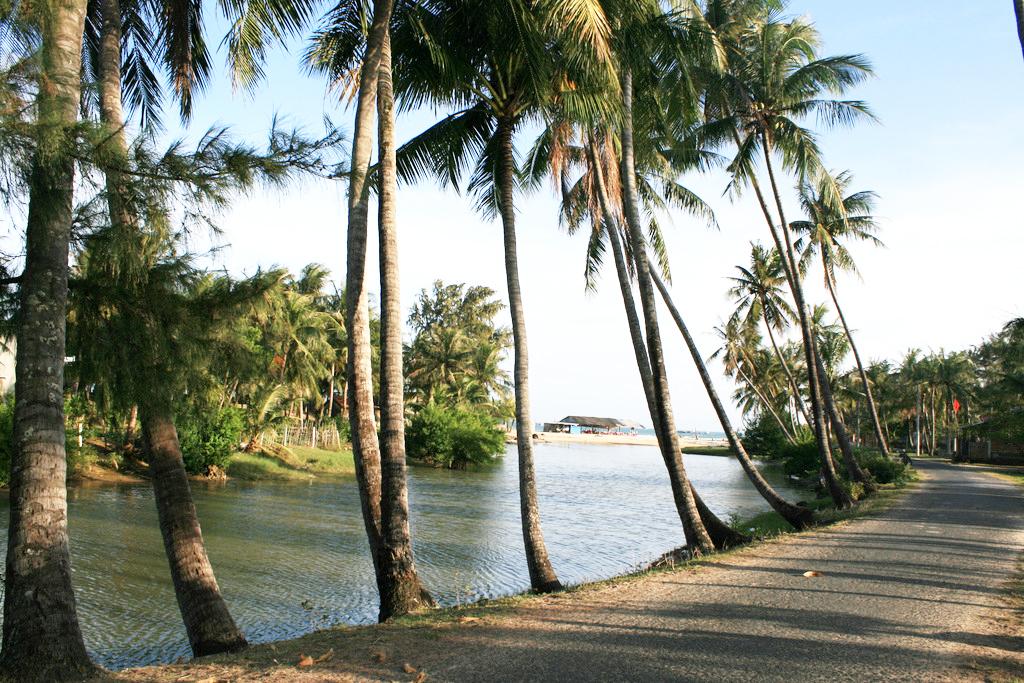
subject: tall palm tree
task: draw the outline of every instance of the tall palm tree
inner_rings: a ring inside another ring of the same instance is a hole
[[[825,427],[827,417],[818,374],[808,308],[797,268],[797,260],[775,168],[776,158],[781,158],[784,170],[797,174],[800,179],[821,177],[824,169],[814,133],[799,124],[812,113],[825,125],[849,124],[871,113],[863,102],[830,98],[831,94],[840,94],[872,73],[869,63],[860,54],[818,58],[819,37],[813,26],[804,19],[784,20],[772,9],[767,9],[745,30],[717,33],[725,48],[726,66],[722,74],[710,74],[705,107],[710,122],[702,134],[737,148],[729,168],[732,175],[731,187],[735,192],[746,185],[753,189],[782,262],[797,311],[809,376],[811,412],[825,480],[835,504],[843,509],[852,503],[836,477]],[[777,220],[756,175],[759,155],[766,171]]]
[[[787,377],[796,404],[807,424],[811,424],[799,387],[786,359],[782,355],[773,330],[783,331],[796,315],[785,299],[782,290],[785,279],[781,258],[776,250],[769,250],[753,242],[751,250],[750,267],[736,266],[739,276],[731,278],[734,284],[729,293],[737,303],[736,315],[745,317],[748,323],[755,323],[759,319],[764,322],[772,348]]]
[[[806,182],[800,186],[800,202],[809,220],[793,222],[791,228],[801,237],[797,244],[798,251],[802,245],[801,270],[807,270],[809,260],[816,256],[820,257],[825,283],[850,345],[860,376],[870,417],[882,452],[888,458],[890,454],[864,365],[836,293],[836,269],[858,272],[853,258],[846,246],[846,242],[854,240],[867,241],[877,246],[883,245],[875,235],[877,225],[872,214],[876,195],[871,192],[858,192],[844,196],[853,180],[850,172],[843,172],[833,178],[821,181],[816,185]],[[841,207],[832,206],[827,198],[832,192],[833,185],[841,198]]]
[[[409,106],[430,102],[439,106],[456,106],[460,109],[399,149],[399,172],[411,179],[423,174],[435,175],[446,182],[458,183],[468,164],[476,167],[468,186],[478,199],[478,207],[487,215],[500,215],[504,236],[506,276],[513,327],[514,373],[523,531],[532,589],[541,593],[562,588],[548,559],[537,506],[529,396],[527,339],[518,268],[514,199],[519,174],[514,152],[514,133],[552,97],[557,65],[545,51],[551,45],[544,18],[521,1],[482,6],[477,0],[450,0],[407,8],[392,28],[396,71],[396,94]],[[321,33],[319,55],[338,75],[345,72],[352,60],[345,48],[347,26],[336,26]]]
[[[38,86],[35,99],[35,144],[31,164],[25,262],[21,282],[17,337],[14,430],[10,485],[10,519],[6,555],[2,650],[0,654],[0,674],[12,680],[43,681],[88,676],[96,671],[86,652],[78,620],[72,583],[67,525],[65,435],[63,396],[69,243],[71,235],[74,164],[71,154],[80,103],[81,38],[86,14],[85,0],[53,0],[42,4],[34,18],[40,40]]]

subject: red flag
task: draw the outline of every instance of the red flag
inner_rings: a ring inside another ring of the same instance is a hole
[[[958,399],[954,398],[952,406],[953,406],[954,413],[959,413],[961,406],[961,405]]]

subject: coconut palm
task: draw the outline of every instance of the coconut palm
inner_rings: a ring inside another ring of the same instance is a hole
[[[6,560],[2,649],[0,653],[0,673],[13,680],[44,681],[84,676],[94,672],[80,630],[71,578],[67,525],[65,436],[63,389],[69,241],[71,236],[74,162],[70,152],[80,104],[81,44],[87,4],[84,0],[52,0],[41,5],[37,23],[41,40],[39,86],[35,99],[36,143],[32,156],[24,270],[21,281],[17,336],[14,432],[10,487],[10,516]]]
[[[729,169],[732,176],[730,187],[735,193],[745,186],[753,189],[780,257],[796,306],[810,378],[811,413],[825,480],[836,506],[847,507],[852,503],[836,478],[825,428],[826,410],[820,388],[808,309],[796,265],[797,260],[785,212],[775,163],[781,159],[783,170],[797,175],[800,180],[821,178],[824,169],[814,133],[801,125],[801,121],[813,113],[826,126],[849,124],[871,114],[864,102],[834,99],[831,95],[840,94],[871,74],[870,64],[860,54],[819,58],[817,51],[820,40],[816,29],[805,19],[784,20],[773,8],[762,11],[746,30],[737,30],[727,20],[727,12],[711,19],[722,23],[714,26],[723,45],[726,64],[721,74],[709,73],[705,109],[709,122],[702,135],[736,147]],[[778,217],[776,221],[758,178],[758,156],[768,174],[771,199]]]
[[[804,182],[800,188],[801,204],[809,219],[790,224],[793,231],[801,236],[796,245],[797,250],[802,252],[800,264],[801,270],[806,271],[815,255],[820,257],[825,283],[854,356],[877,440],[884,455],[889,458],[889,451],[865,369],[851,331],[838,300],[836,289],[836,269],[857,273],[856,265],[845,243],[859,239],[881,247],[881,242],[876,236],[877,225],[872,213],[876,196],[871,191],[846,194],[853,178],[848,171],[815,183]],[[833,192],[833,186],[841,198],[841,207],[834,207],[826,198]]]
[[[748,324],[764,323],[772,348],[786,375],[796,404],[808,425],[811,422],[798,385],[787,360],[783,357],[775,337],[775,331],[782,331],[788,327],[795,314],[784,297],[782,288],[786,280],[778,251],[766,249],[757,243],[751,243],[751,259],[749,267],[737,266],[738,276],[730,278],[734,284],[729,292],[736,302],[737,307],[734,314],[745,318]]]
[[[457,185],[469,165],[475,167],[468,185],[484,215],[501,217],[504,234],[506,276],[513,327],[515,389],[523,531],[532,589],[549,592],[561,587],[547,557],[537,504],[532,445],[532,421],[529,408],[527,341],[518,268],[514,199],[519,177],[513,142],[517,130],[567,84],[558,78],[560,65],[550,52],[552,45],[548,22],[543,12],[533,12],[526,2],[506,2],[496,6],[476,0],[451,0],[406,8],[392,28],[398,98],[406,107],[429,103],[441,107],[458,106],[457,111],[399,149],[399,171],[408,179],[430,174]],[[348,71],[354,59],[347,27],[336,25],[321,33],[314,57],[339,76]],[[576,3],[549,3],[554,7]]]

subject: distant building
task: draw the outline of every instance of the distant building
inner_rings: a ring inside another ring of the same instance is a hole
[[[645,429],[643,425],[635,421],[618,419],[587,416],[578,416],[570,415],[557,422],[544,423],[543,431],[549,433],[570,433],[574,434],[599,433],[634,433],[638,430]]]

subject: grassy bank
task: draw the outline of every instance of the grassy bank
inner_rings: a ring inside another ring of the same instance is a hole
[[[279,457],[265,453],[235,453],[229,461],[226,470],[229,477],[253,481],[277,480],[282,481],[299,481],[312,479],[321,476],[337,476],[354,475],[354,463],[351,449],[346,447],[338,451],[304,447],[289,447],[286,454]]]
[[[724,457],[731,457],[733,454],[731,449],[727,446],[686,446],[681,449],[683,454],[702,455]]]

